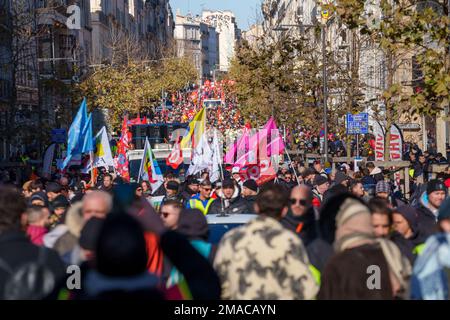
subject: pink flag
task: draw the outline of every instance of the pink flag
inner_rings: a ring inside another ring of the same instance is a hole
[[[249,132],[251,128],[245,127],[244,126],[243,133],[239,138],[238,141],[234,143],[230,146],[230,150],[225,154],[224,159],[224,163],[232,164],[235,162],[235,158],[236,154],[239,157],[247,152],[249,140],[250,137]]]

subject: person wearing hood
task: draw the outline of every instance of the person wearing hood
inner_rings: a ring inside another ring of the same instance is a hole
[[[392,215],[394,232],[391,234],[390,239],[397,245],[404,256],[408,258],[412,265],[413,264],[418,254],[420,254],[427,236],[423,235],[419,228],[416,209],[410,206],[406,205],[394,209]]]
[[[438,222],[440,232],[429,237],[425,243],[422,253],[418,256],[414,265],[411,286],[411,299],[418,300],[450,300],[450,277],[447,270],[450,268],[450,199],[448,199],[439,207]]]
[[[345,173],[341,171],[337,171],[334,175],[333,184],[327,192],[326,197],[330,197],[339,194],[348,192],[350,177],[345,174]]]
[[[215,256],[216,248],[214,245],[208,242],[209,232],[208,224],[206,218],[199,209],[185,209],[181,211],[178,221],[176,231],[187,238],[192,246],[206,259],[212,264]],[[170,287],[181,282],[183,279],[183,275],[174,267],[172,267],[167,281],[165,286]]]
[[[217,193],[218,197],[212,204],[207,214],[234,214],[247,213],[247,203],[240,195],[239,189],[235,183],[232,179],[225,179],[222,183],[222,189]]]
[[[243,183],[242,192],[242,196],[246,202],[247,206],[247,213],[251,213],[253,214],[255,213],[254,209],[254,205],[258,191],[258,186],[255,180],[253,179],[248,179]]]
[[[373,162],[368,162],[366,165],[366,166],[369,171],[369,175],[372,177],[373,177],[376,182],[384,180],[384,177],[381,169],[380,168],[375,166]]]
[[[342,194],[329,199],[324,205],[321,212],[320,222],[322,235],[329,243],[333,243],[335,254],[329,259],[323,272],[320,290],[318,296],[318,300],[339,299],[349,299],[353,300],[360,299],[384,299],[405,298],[409,290],[409,278],[411,274],[411,266],[409,262],[401,253],[395,244],[388,240],[375,237],[371,221],[370,211],[363,201],[350,194]],[[373,266],[377,266],[377,281],[370,282],[370,277]]]
[[[418,223],[421,229],[426,236],[430,235],[437,232],[437,222],[439,209],[441,205],[444,201],[446,197],[447,188],[442,181],[435,179],[428,182],[426,188],[426,192],[421,197],[419,203],[417,207],[418,217]]]

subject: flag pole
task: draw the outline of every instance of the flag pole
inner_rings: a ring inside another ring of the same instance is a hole
[[[90,159],[91,175],[91,186],[93,187],[95,186],[94,177],[94,176],[93,159],[94,155],[93,151],[90,151],[89,154]]]

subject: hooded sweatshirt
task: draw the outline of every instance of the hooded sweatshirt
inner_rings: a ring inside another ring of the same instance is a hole
[[[226,199],[221,189],[217,194],[218,198],[211,204],[210,210],[209,208],[208,214],[218,214],[222,213],[222,204],[223,206],[223,212],[226,214],[238,214],[243,213],[241,214],[249,213],[247,208],[247,203],[240,195],[239,189],[235,187],[234,192],[231,199]]]

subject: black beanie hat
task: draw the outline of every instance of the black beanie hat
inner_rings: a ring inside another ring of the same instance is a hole
[[[250,179],[246,180],[243,184],[243,186],[255,192],[259,191],[258,190],[258,186],[255,180],[253,179]]]
[[[441,181],[437,179],[432,179],[434,180],[430,180],[427,184],[427,193],[428,195],[435,191],[442,191],[446,192],[447,190],[447,189],[444,183]]]
[[[235,185],[232,179],[225,179],[224,181],[223,179],[222,185],[222,189],[229,188],[234,188],[235,186]]]
[[[167,186],[166,189],[171,190],[178,191],[179,189],[179,183],[176,181],[175,181],[172,180],[167,182]]]

